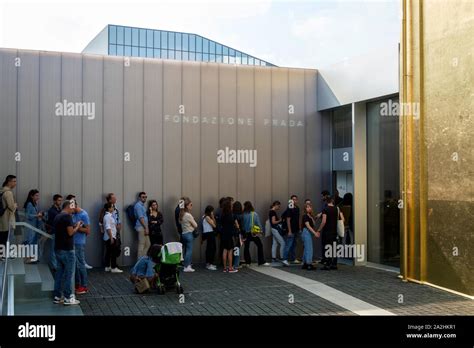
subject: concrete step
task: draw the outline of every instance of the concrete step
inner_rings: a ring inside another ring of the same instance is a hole
[[[82,316],[83,314],[80,305],[69,306],[65,306],[61,304],[55,304],[52,302],[52,298],[44,298],[40,299],[26,299],[15,301],[15,315],[36,316]]]
[[[49,292],[54,290],[54,278],[47,264],[38,264],[38,269],[41,277],[42,285],[41,290],[43,291],[47,291]]]

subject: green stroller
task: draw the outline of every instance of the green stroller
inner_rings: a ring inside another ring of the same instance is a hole
[[[167,289],[175,288],[178,294],[182,294],[184,291],[179,280],[179,272],[178,267],[182,259],[182,244],[178,242],[172,242],[164,244],[158,256],[160,260],[155,266],[155,270],[158,274],[156,286],[159,294],[165,294]]]

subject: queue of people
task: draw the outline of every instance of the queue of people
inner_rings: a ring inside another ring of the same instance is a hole
[[[206,243],[205,257],[207,270],[216,271],[220,262],[224,273],[237,273],[241,267],[249,266],[252,262],[250,247],[253,243],[257,250],[257,265],[262,266],[271,266],[265,259],[262,241],[265,235],[261,218],[250,201],[241,202],[229,197],[220,198],[217,209],[208,204],[199,219],[194,219],[193,202],[189,197],[181,197],[175,209],[175,226],[184,249],[183,272],[195,272],[192,261],[194,243],[199,235],[202,244]],[[311,200],[307,199],[300,212],[298,196],[292,195],[285,210],[279,215],[282,205],[280,201],[274,201],[269,208],[266,225],[271,229],[265,234],[272,237],[271,255],[273,264],[280,262],[285,266],[302,263],[302,269],[315,270],[313,243],[314,238],[321,238],[323,248],[336,242],[346,243],[348,237],[353,244],[352,209],[352,195],[348,192],[342,199],[336,195],[332,198],[326,189],[321,194],[323,209],[316,214]],[[54,303],[79,304],[75,296],[88,292],[87,263],[85,259],[85,248],[87,237],[91,232],[91,222],[88,213],[79,206],[76,196],[70,193],[65,199],[59,194],[53,195],[53,204],[46,213],[37,208],[41,193],[35,189],[29,191],[24,207],[27,222],[35,228],[45,230],[51,235],[51,252],[47,256],[51,268],[55,273]],[[138,260],[145,260],[152,246],[164,244],[162,228],[164,220],[157,200],[148,200],[146,192],[139,192],[136,202],[125,210],[138,236]],[[121,238],[122,222],[115,194],[109,193],[99,215],[99,226],[105,250],[104,256],[105,272],[122,273],[116,262],[121,252]],[[16,176],[8,175],[0,191],[3,210],[0,215],[0,243],[5,244],[9,225],[14,225],[17,207],[12,191],[16,186]],[[322,253],[322,270],[337,270],[337,257],[327,257]],[[35,231],[27,230],[25,244],[36,245],[41,241]],[[338,240],[337,229],[338,220],[343,220],[346,233],[342,240]],[[303,245],[302,262],[296,258],[296,243]],[[39,262],[36,258],[26,262]],[[244,253],[241,259],[242,246]]]

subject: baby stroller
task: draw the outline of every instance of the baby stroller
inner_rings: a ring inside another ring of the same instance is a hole
[[[178,266],[182,260],[182,244],[178,242],[170,242],[163,245],[159,254],[160,262],[156,264],[155,269],[159,276],[158,277],[156,287],[159,294],[165,294],[166,289],[175,288],[178,294],[182,294],[184,291],[180,283]]]

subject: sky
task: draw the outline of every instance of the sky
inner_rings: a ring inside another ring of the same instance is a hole
[[[48,1],[0,0],[0,47],[70,52],[81,52],[92,39],[108,24],[112,24],[195,33],[255,56],[279,66],[307,68],[323,68],[366,53],[396,46],[400,40],[401,15],[400,0],[298,0],[294,1],[248,0],[235,1],[227,0],[185,1],[179,0],[167,1],[75,0]]]

